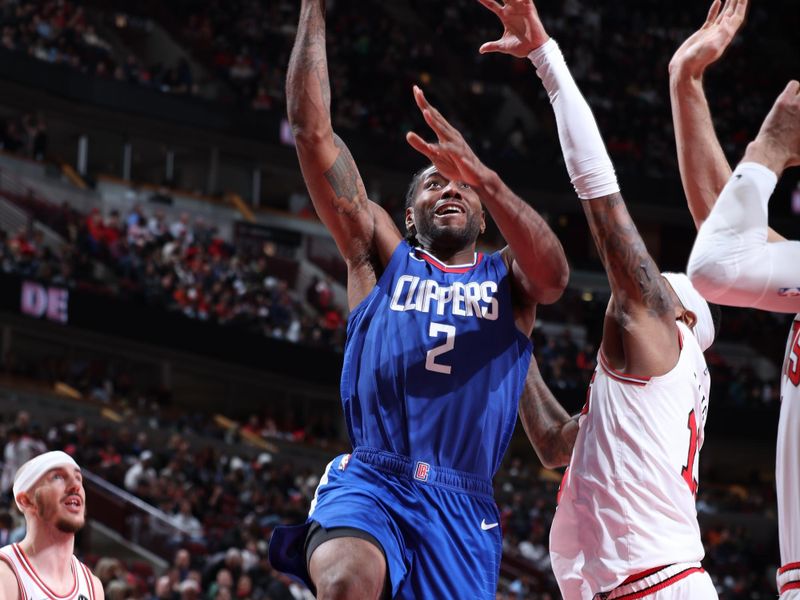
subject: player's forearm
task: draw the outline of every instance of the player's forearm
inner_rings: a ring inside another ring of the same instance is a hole
[[[553,395],[542,379],[536,363],[532,362],[519,408],[520,418],[529,440],[543,465],[547,468],[555,468],[568,465],[578,432],[578,421],[570,417]]]
[[[717,198],[730,177],[731,170],[715,132],[711,114],[701,78],[690,74],[684,70],[677,68],[670,71],[670,95],[680,174],[689,209],[698,228],[707,217]]]
[[[554,233],[539,213],[518,196],[492,171],[488,171],[477,191],[504,238],[524,279],[521,283],[533,302],[547,304],[554,302],[561,296],[568,282],[569,276],[569,269],[563,247]]]
[[[662,316],[668,313],[672,306],[665,281],[661,276],[658,268],[648,251],[626,207],[621,194],[617,193],[606,196],[582,201],[581,203],[600,257],[608,276],[616,307],[628,313],[636,306],[641,306],[655,316]]]
[[[551,40],[530,55],[548,94],[554,111],[562,150],[571,180],[580,198],[599,252],[606,269],[618,307],[626,311],[632,303],[641,305],[659,315],[670,308],[665,285],[625,207],[611,162],[591,110],[576,84],[556,43]]]
[[[288,116],[295,136],[299,141],[332,135],[330,110],[331,92],[328,72],[325,42],[325,0],[302,0],[300,16],[297,33],[290,59],[286,85]]]

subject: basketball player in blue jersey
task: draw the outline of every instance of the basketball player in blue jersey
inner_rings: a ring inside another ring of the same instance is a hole
[[[540,216],[477,158],[458,131],[414,88],[415,101],[438,140],[433,144],[410,132],[407,141],[432,163],[414,176],[409,189],[405,221],[407,241],[383,209],[369,200],[352,156],[331,126],[329,77],[325,49],[325,0],[303,0],[298,30],[287,77],[287,104],[303,175],[317,212],[331,233],[348,267],[348,299],[351,310],[341,383],[342,401],[353,453],[322,479],[308,523],[295,528],[278,528],[270,543],[272,565],[303,578],[322,599],[428,598],[495,598],[501,551],[501,535],[491,481],[512,434],[517,406],[529,363],[536,304],[556,301],[566,284],[569,272],[561,244]],[[491,256],[476,252],[476,240],[485,227],[485,206],[509,245]]]

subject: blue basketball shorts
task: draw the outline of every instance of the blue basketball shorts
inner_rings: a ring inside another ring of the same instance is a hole
[[[306,534],[313,521],[328,530],[341,527],[353,528],[368,533],[379,542],[386,558],[393,599],[457,599],[495,600],[502,548],[499,514],[493,495],[491,481],[467,473],[440,467],[384,451],[359,447],[350,455],[338,455],[327,467],[315,494],[307,522],[300,526],[276,528],[270,541],[269,558],[275,568],[302,579],[313,589],[308,574],[304,549]]]

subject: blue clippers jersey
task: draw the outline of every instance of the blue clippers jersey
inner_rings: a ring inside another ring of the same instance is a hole
[[[449,268],[430,255],[401,241],[372,292],[350,314],[341,385],[344,413],[353,447],[364,446],[379,449],[488,478],[493,476],[508,445],[515,424],[518,404],[531,358],[531,341],[515,326],[508,270],[499,253],[478,257],[474,266]]]

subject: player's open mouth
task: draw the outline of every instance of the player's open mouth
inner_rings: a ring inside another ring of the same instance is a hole
[[[465,210],[461,204],[453,202],[444,202],[435,207],[434,212],[435,216],[443,216],[455,214],[464,214]]]
[[[62,503],[70,509],[78,511],[82,506],[82,501],[80,497],[76,496],[70,496]]]

